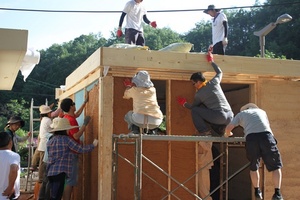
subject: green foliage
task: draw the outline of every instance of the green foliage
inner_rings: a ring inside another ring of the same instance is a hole
[[[184,36],[183,37],[185,40],[193,44],[194,44],[194,51],[197,52],[206,52],[209,46],[212,42],[211,29],[211,22],[207,22],[201,21],[195,25],[196,27],[191,30]]]
[[[282,55],[278,55],[280,56],[274,54],[274,53],[267,50],[265,52],[265,58],[276,59],[286,60],[286,57]],[[259,57],[262,55],[258,54],[254,57]]]
[[[20,116],[25,122],[28,121],[29,121],[30,114],[29,107],[29,103],[27,102],[22,98],[18,99],[13,99],[8,101],[8,103],[4,104],[0,104],[1,115],[0,118],[0,130],[4,130],[4,128],[6,125],[6,124],[10,117],[15,116]],[[29,129],[29,124],[27,123],[25,123],[24,129]]]
[[[149,26],[145,26],[144,29],[144,34],[146,42],[146,46],[147,46],[152,50],[158,50],[167,46],[173,43],[184,42],[184,41],[178,33],[171,30],[170,28],[154,29],[153,28]]]

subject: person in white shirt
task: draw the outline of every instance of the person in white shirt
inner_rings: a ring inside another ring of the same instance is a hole
[[[0,161],[1,159],[0,166],[0,200],[14,199],[18,199],[20,195],[20,158],[19,154],[16,153],[11,150],[13,145],[13,142],[11,136],[6,132],[0,132]]]
[[[122,25],[125,17],[126,15],[125,36],[125,43],[130,44],[145,46],[145,39],[143,33],[143,21],[147,24],[151,25],[154,28],[158,27],[157,26],[156,21],[152,21],[151,23],[147,17],[147,12],[145,8],[142,3],[143,0],[131,0],[126,3],[126,4],[122,12],[119,22],[119,24],[117,32],[117,37],[121,37],[123,34],[122,29]]]
[[[226,15],[223,13],[219,11],[222,9],[218,9],[214,6],[216,5],[209,5],[207,9],[203,11],[205,12],[203,13],[209,14],[212,18],[213,16],[212,27],[212,45],[210,45],[209,50],[210,52],[212,49],[212,53],[215,54],[225,55],[225,49],[228,44],[228,38],[227,40],[228,34],[228,21]]]

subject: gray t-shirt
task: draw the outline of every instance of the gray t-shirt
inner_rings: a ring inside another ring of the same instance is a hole
[[[236,115],[230,124],[231,124],[235,126],[240,126],[244,128],[245,138],[248,134],[252,133],[256,133],[265,132],[267,131],[273,134],[271,128],[270,129],[270,124],[266,113],[264,110],[257,108],[250,108],[243,111],[242,111]]]

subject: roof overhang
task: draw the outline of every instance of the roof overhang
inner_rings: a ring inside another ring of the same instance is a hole
[[[0,90],[11,90],[13,86],[17,76],[23,60],[27,50],[28,30],[5,29],[0,28]]]

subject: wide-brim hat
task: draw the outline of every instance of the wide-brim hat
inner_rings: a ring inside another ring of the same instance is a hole
[[[23,126],[24,128],[25,123],[24,120],[20,119],[22,118],[18,116],[14,116],[10,118],[6,125],[13,124],[20,122],[22,128]]]
[[[132,78],[132,82],[138,87],[143,87],[147,88],[152,87],[155,85],[151,82],[149,73],[146,71],[140,71]]]
[[[80,126],[71,126],[69,120],[65,118],[64,118],[56,117],[58,118],[54,118],[52,124],[50,126],[52,129],[49,131],[50,133],[53,132],[67,130],[68,130],[79,127]]]
[[[249,103],[241,107],[240,111],[243,111],[250,108],[259,108],[256,104],[252,103]]]
[[[41,105],[39,108],[40,112],[40,114],[46,114],[52,112],[51,108],[50,107],[45,105]]]
[[[214,11],[219,12],[221,9],[215,7],[215,5],[209,5],[207,9],[203,11],[204,13],[208,14],[208,11],[211,10],[216,10]]]

